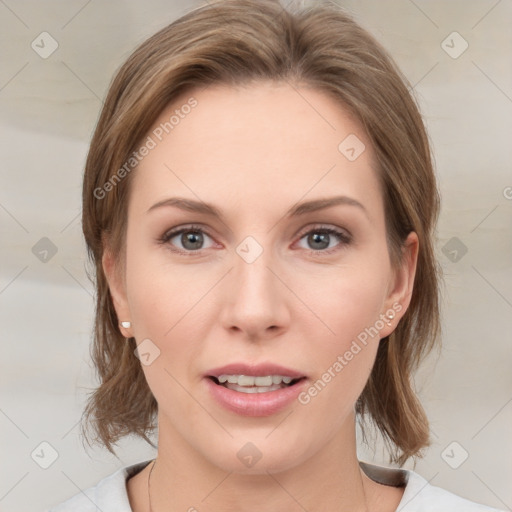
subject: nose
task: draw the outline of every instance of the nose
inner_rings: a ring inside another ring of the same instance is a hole
[[[273,262],[270,256],[270,251],[264,251],[255,261],[249,262],[234,253],[234,266],[226,278],[225,299],[221,313],[221,323],[226,330],[250,341],[260,341],[278,336],[287,330],[290,320],[289,302],[292,295],[286,286],[284,276],[279,275],[278,265]]]

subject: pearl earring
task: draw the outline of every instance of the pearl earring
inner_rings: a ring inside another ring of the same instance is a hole
[[[131,322],[127,321],[122,321],[121,324],[122,327],[127,329],[131,327]]]
[[[395,312],[393,310],[386,315],[386,322],[389,327],[392,323],[392,319],[393,320],[395,316]]]

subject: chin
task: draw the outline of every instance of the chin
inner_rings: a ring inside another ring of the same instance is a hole
[[[243,475],[264,475],[268,473],[279,473],[290,469],[302,463],[310,454],[306,452],[306,447],[312,450],[312,443],[305,442],[287,443],[285,439],[276,437],[274,440],[266,439],[268,432],[260,436],[248,435],[238,436],[223,443],[215,443],[215,447],[212,451],[212,446],[207,447],[203,454],[213,465],[227,472],[231,472]]]

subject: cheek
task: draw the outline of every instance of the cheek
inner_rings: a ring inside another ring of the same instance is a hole
[[[351,277],[341,283],[337,290],[334,290],[329,299],[330,303],[331,314],[335,320],[335,329],[346,341],[347,337],[354,340],[362,332],[366,329],[374,326],[379,316],[384,298],[384,291],[377,278],[371,281],[364,279],[356,280]]]
[[[384,263],[360,264],[348,264],[338,268],[330,268],[330,272],[313,276],[303,276],[300,280],[302,284],[301,289],[306,303],[315,312],[316,316],[324,325],[322,339],[327,340],[332,339],[332,345],[337,349],[341,349],[362,332],[375,326],[382,328],[378,322],[386,296],[387,280],[387,269]]]
[[[309,352],[313,367],[317,370],[311,386],[300,401],[304,405],[329,411],[341,421],[358,398],[366,383],[372,368],[380,341],[380,330],[383,326],[380,318],[382,305],[386,292],[385,268],[376,266],[371,270],[367,267],[346,267],[340,270],[335,277],[331,276],[329,283],[317,279],[315,288],[311,287],[308,296],[309,303],[316,314],[315,322],[316,328],[310,323],[311,332],[306,338],[315,340],[315,351],[305,344],[303,349]],[[323,325],[318,323],[318,318],[322,320]]]
[[[144,237],[144,233],[134,232],[132,236],[128,236],[126,269],[127,291],[127,296],[133,321],[132,322],[136,339],[151,338],[161,340],[171,335],[174,325],[184,318],[193,300],[197,294],[198,281],[190,282],[190,277],[176,266],[168,263],[165,252],[161,247],[152,246]]]
[[[171,265],[147,251],[134,249],[127,261],[127,290],[134,335],[138,343],[148,339],[155,344],[160,353],[154,363],[145,368],[146,373],[160,374],[157,370],[167,369],[177,376],[186,371],[194,372],[194,364],[203,346],[197,341],[203,338],[208,324],[215,320],[209,312],[212,306],[212,285],[219,278],[209,275],[202,275],[189,269],[184,270],[175,265]]]
[[[188,386],[191,375],[197,375],[196,363],[202,347],[197,341],[201,339],[204,327],[201,318],[201,307],[197,300],[208,290],[198,290],[196,286],[191,292],[184,277],[171,277],[156,266],[147,266],[137,265],[134,259],[131,271],[132,278],[128,288],[130,295],[129,299],[133,322],[133,330],[141,355],[142,369],[148,384],[160,407],[167,411],[188,411],[188,421],[192,421],[201,412],[190,408],[190,399],[182,386]],[[144,353],[149,353],[150,360],[145,364]],[[174,422],[179,423],[179,418],[174,417]]]

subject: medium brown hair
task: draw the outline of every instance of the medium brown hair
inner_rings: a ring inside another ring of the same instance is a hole
[[[413,374],[424,357],[438,344],[440,336],[439,301],[440,268],[434,255],[434,232],[439,212],[439,198],[428,139],[421,115],[406,80],[382,46],[341,9],[327,2],[301,8],[284,8],[275,0],[221,0],[191,11],[155,34],[138,47],[118,71],[111,84],[92,139],[86,163],[83,186],[83,230],[94,272],[97,295],[94,337],[91,353],[100,383],[88,399],[82,420],[82,434],[89,440],[86,426],[91,425],[98,441],[115,454],[112,445],[125,435],[134,434],[153,444],[146,434],[156,428],[157,403],[147,384],[139,360],[134,356],[135,338],[126,339],[122,336],[101,260],[107,242],[120,261],[124,259],[128,199],[132,172],[118,172],[145,138],[162,111],[182,93],[215,83],[237,86],[267,79],[312,87],[329,95],[355,115],[366,131],[376,156],[379,178],[383,193],[389,253],[394,266],[400,265],[403,243],[412,230],[419,238],[418,261],[410,305],[393,333],[380,341],[375,363],[367,383],[355,406],[359,419],[372,421],[382,435],[390,454],[390,460],[401,464],[430,444],[428,420],[413,387]]]

